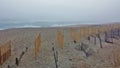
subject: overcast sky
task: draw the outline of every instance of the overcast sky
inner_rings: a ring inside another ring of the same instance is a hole
[[[17,20],[34,20],[51,21],[85,21],[104,22],[120,22],[120,0],[0,0],[0,20],[4,19]]]

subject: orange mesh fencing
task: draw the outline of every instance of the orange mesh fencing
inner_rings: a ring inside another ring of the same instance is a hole
[[[3,64],[11,55],[11,41],[10,41],[6,43],[2,46],[0,46],[0,64]]]
[[[40,33],[35,40],[35,59],[38,55],[40,46],[41,41],[40,37]]]
[[[64,38],[61,31],[59,31],[58,34],[58,42],[61,48],[63,48],[64,44]]]

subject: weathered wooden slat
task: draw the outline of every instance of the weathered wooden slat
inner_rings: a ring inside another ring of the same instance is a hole
[[[1,52],[1,46],[0,49],[0,64],[2,64],[1,59],[2,61]]]
[[[6,43],[0,47],[0,65],[2,65],[11,55],[11,41],[10,41]]]
[[[58,44],[59,44],[62,49],[64,45],[64,39],[63,35],[61,31],[58,31]]]
[[[38,55],[41,42],[40,36],[41,38],[40,33],[35,40],[35,57],[36,59]]]

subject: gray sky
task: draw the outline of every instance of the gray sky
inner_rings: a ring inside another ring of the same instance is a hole
[[[120,0],[0,0],[0,19],[4,19],[21,20],[34,20],[57,21],[86,21],[103,22],[119,22],[120,20]]]

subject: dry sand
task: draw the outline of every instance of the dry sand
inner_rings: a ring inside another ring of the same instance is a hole
[[[68,28],[63,27],[65,28],[25,28],[13,29],[1,30],[0,33],[0,41],[1,45],[5,43],[6,41],[11,40],[12,40],[12,55],[4,64],[0,66],[2,68],[8,68],[8,65],[10,65],[10,68],[56,68],[53,54],[52,47],[54,47],[57,52],[58,50],[58,68],[119,68],[114,66],[110,64],[108,60],[109,60],[108,58],[105,58],[107,54],[111,54],[111,51],[116,49],[119,48],[120,40],[114,40],[115,42],[115,44],[105,43],[104,40],[102,40],[103,46],[102,50],[99,45],[99,41],[97,38],[97,44],[94,44],[93,41],[89,41],[86,39],[82,39],[82,41],[88,45],[89,45],[89,49],[92,49],[92,55],[88,57],[86,57],[85,53],[82,51],[78,51],[80,50],[75,49],[80,43],[81,42],[74,43],[73,40],[70,35],[70,28],[66,27]],[[40,32],[41,36],[41,45],[39,53],[39,56],[35,60],[34,51],[34,45],[35,39]],[[63,32],[64,38],[64,45],[63,49],[60,48],[58,43],[57,42],[57,31],[61,31],[60,30]],[[27,53],[26,51],[22,58],[18,66],[15,65],[15,58],[20,56],[21,52],[26,50],[26,46],[28,48]],[[81,28],[77,27],[74,27],[74,28],[79,30]]]

